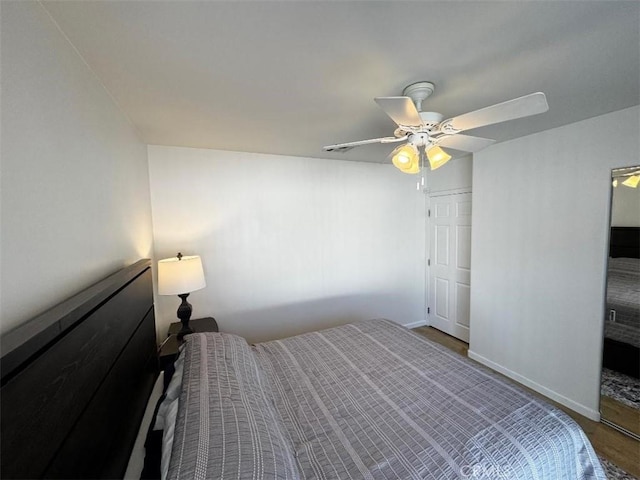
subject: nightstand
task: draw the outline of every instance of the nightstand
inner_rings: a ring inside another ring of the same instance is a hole
[[[197,333],[206,332],[219,332],[218,326],[216,320],[212,317],[203,317],[205,318],[193,319],[189,321],[189,327]],[[176,322],[171,324],[168,330],[168,336],[177,334],[181,329],[182,326],[181,322]]]
[[[179,348],[182,342],[177,339],[177,334],[181,329],[182,325],[180,321],[170,324],[167,335],[168,337],[159,352],[159,361],[161,370],[165,371],[164,382],[164,390],[167,387],[174,370],[173,365],[179,353]],[[207,317],[203,318],[189,320],[189,325],[195,333],[208,332],[219,332],[216,320],[212,317]]]

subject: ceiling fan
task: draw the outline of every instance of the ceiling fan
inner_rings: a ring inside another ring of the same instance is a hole
[[[422,102],[434,92],[435,86],[432,82],[422,81],[407,86],[403,91],[403,96],[387,97],[376,97],[375,101],[398,126],[393,136],[324,146],[323,151],[335,151],[344,152],[358,146],[376,143],[390,143],[407,142],[391,151],[392,163],[403,172],[412,174],[420,172],[420,150],[422,146],[432,170],[444,165],[451,157],[441,147],[470,152],[476,152],[494,143],[494,140],[461,134],[460,132],[497,123],[546,112],[549,108],[543,92],[534,93],[444,120],[442,114],[436,112],[422,111]]]

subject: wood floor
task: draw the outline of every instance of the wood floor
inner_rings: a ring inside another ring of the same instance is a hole
[[[521,387],[535,395],[544,399],[562,410],[572,417],[583,429],[597,453],[625,470],[636,477],[640,477],[640,442],[602,423],[593,421],[522,385],[517,384]],[[414,331],[462,355],[467,356],[468,344],[431,327],[417,327]],[[505,377],[509,382],[518,383]]]
[[[622,427],[623,428],[640,436],[640,410],[633,408],[607,396],[602,395],[601,398],[601,411],[602,417],[613,423]]]

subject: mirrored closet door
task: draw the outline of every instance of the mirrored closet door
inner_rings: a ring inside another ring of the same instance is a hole
[[[611,216],[604,330],[603,366],[601,380],[601,417],[604,422],[612,424],[630,434],[640,438],[640,166],[612,170]]]

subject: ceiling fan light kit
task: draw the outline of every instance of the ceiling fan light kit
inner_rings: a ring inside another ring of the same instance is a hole
[[[423,152],[429,161],[430,170],[434,170],[445,164],[452,157],[440,147],[469,152],[476,152],[493,144],[494,140],[465,135],[459,132],[493,124],[546,112],[549,108],[544,93],[538,92],[474,111],[445,120],[442,114],[436,112],[422,111],[422,104],[435,90],[435,85],[427,80],[411,84],[404,88],[402,96],[390,97],[375,97],[375,101],[398,126],[393,136],[325,146],[322,150],[344,152],[364,144],[407,142],[393,150],[390,155],[394,166],[404,173],[415,174],[421,172],[421,160]]]

